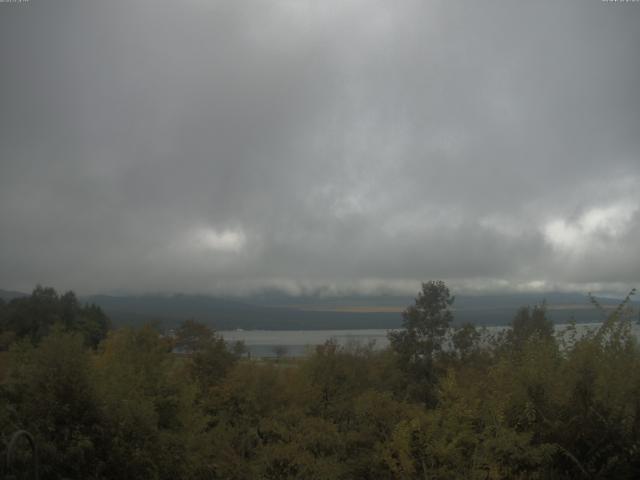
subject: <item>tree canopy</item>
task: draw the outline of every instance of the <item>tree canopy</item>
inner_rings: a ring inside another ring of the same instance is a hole
[[[37,286],[29,296],[15,298],[0,307],[0,350],[5,349],[16,339],[27,339],[35,344],[48,335],[56,325],[69,332],[77,332],[81,334],[86,344],[94,348],[105,338],[110,327],[110,320],[98,306],[81,304],[74,293],[70,291],[60,295],[53,288]]]
[[[303,358],[282,357],[276,361],[242,358],[215,331],[193,320],[184,322],[174,337],[151,326],[111,330],[95,349],[75,323],[64,323],[62,304],[78,310],[70,296],[64,302],[50,291],[39,291],[32,303],[19,303],[20,310],[30,305],[48,327],[33,340],[31,327],[20,333],[0,356],[0,432],[2,441],[14,430],[25,429],[33,434],[41,455],[41,478],[125,479],[365,479],[380,480],[430,478],[513,479],[636,478],[640,467],[640,348],[631,326],[637,314],[624,302],[597,329],[585,330],[570,324],[563,332],[555,332],[543,306],[519,309],[505,335],[493,335],[469,325],[451,329],[453,299],[443,282],[428,282],[404,315],[404,329],[391,334],[392,345],[386,349],[374,349],[372,345],[325,343]],[[189,346],[176,354],[176,343]]]
[[[402,313],[403,321],[403,328],[397,331],[391,331],[388,335],[391,347],[398,356],[400,366],[409,376],[408,380],[415,391],[415,395],[422,398],[426,403],[433,402],[436,377],[434,358],[442,350],[443,342],[453,319],[451,309],[454,299],[445,283],[441,281],[432,281],[422,284],[422,288],[415,300],[415,304],[410,306]]]

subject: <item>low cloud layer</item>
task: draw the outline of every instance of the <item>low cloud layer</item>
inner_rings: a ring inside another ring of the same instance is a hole
[[[293,293],[321,290],[329,293],[414,292],[421,280],[444,278],[460,291],[547,290],[551,289],[621,291],[640,284],[640,5],[599,2],[298,1],[186,1],[143,0],[101,2],[31,0],[27,3],[0,4],[0,288],[28,289],[38,282],[88,293],[101,291],[243,293],[277,287]]]

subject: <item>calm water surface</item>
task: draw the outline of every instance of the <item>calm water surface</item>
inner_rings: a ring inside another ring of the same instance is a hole
[[[386,348],[389,343],[387,337],[387,329],[369,329],[367,330],[313,330],[301,331],[279,330],[245,330],[223,331],[219,332],[227,342],[243,341],[248,348],[252,356],[259,357],[275,357],[278,349],[287,356],[302,356],[312,351],[315,346],[320,345],[330,339],[334,339],[339,345],[347,345],[351,343],[367,344],[374,341],[374,348],[381,349]],[[577,324],[578,332],[598,328],[599,323]],[[497,333],[507,328],[502,326],[496,327],[487,327],[488,333]],[[556,331],[561,331],[568,326],[564,324],[555,325]],[[640,327],[633,325],[635,335],[640,337]]]
[[[276,349],[284,349],[285,356],[303,356],[316,346],[324,343],[328,340],[334,339],[341,345],[346,345],[353,342],[365,344],[371,341],[375,341],[375,348],[384,348],[388,345],[387,330],[379,329],[372,329],[368,330],[314,330],[300,331],[278,330],[246,330],[224,331],[219,332],[227,342],[243,341],[248,348],[252,356],[263,357],[276,357]]]

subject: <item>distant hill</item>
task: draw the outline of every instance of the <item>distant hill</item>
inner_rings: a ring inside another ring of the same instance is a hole
[[[81,301],[99,305],[116,325],[140,325],[150,322],[155,322],[164,327],[171,327],[186,319],[194,319],[210,325],[219,330],[248,329],[277,330],[370,329],[401,327],[401,311],[413,303],[414,298],[409,296],[380,295],[376,296],[354,295],[341,297],[318,295],[294,296],[279,292],[266,292],[261,294],[248,297],[224,297],[180,294],[170,295],[97,295],[80,297]],[[592,306],[586,294],[548,292],[544,293],[530,293],[456,296],[454,304],[454,320],[455,324],[470,323],[478,325],[507,325],[519,307],[536,305],[546,300],[550,318],[556,323],[565,323],[573,319],[580,323],[602,321],[602,314]],[[22,292],[0,290],[0,298],[6,301],[29,295]],[[614,308],[621,300],[613,298],[597,298],[605,308]],[[635,308],[640,310],[640,302],[633,302]]]
[[[356,328],[393,328],[400,325],[398,314],[380,313],[367,314],[350,312],[332,312],[305,310],[294,307],[282,307],[248,303],[251,299],[239,300],[224,298],[194,295],[150,296],[92,296],[81,299],[100,306],[116,325],[129,324],[139,324],[153,321],[168,327],[190,318],[209,324],[219,330],[238,329],[292,330]]]
[[[5,300],[3,301],[8,301],[14,298],[18,298],[27,296],[30,295],[22,292],[4,290],[0,289],[0,299]]]
[[[179,295],[107,296],[103,295],[84,297],[83,301],[97,304],[109,315],[116,325],[131,324],[140,324],[152,321],[168,327],[190,318],[209,324],[218,330],[241,329],[286,330],[385,328],[398,328],[401,324],[401,311],[413,302],[413,298],[396,296],[358,296],[336,297],[314,296],[291,296],[277,293],[241,298],[217,297],[201,295]],[[550,318],[557,323],[565,323],[573,319],[581,323],[602,321],[602,314],[591,305],[587,296],[582,294],[549,292],[544,294],[513,294],[478,296],[457,296],[454,305],[455,324],[472,323],[479,325],[507,325],[519,307],[539,304],[546,299]],[[621,300],[606,298],[599,298],[600,303],[607,308],[613,308]]]

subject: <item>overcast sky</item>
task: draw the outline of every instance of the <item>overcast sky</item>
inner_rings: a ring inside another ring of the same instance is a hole
[[[37,282],[79,292],[161,292],[250,293],[269,286],[293,292],[366,293],[415,293],[421,280],[446,279],[457,292],[525,290],[621,291],[640,284],[640,3],[619,4],[597,0],[563,1],[429,1],[321,0],[256,1],[155,0],[99,1],[31,0],[25,3],[0,3],[0,288],[30,290]]]

